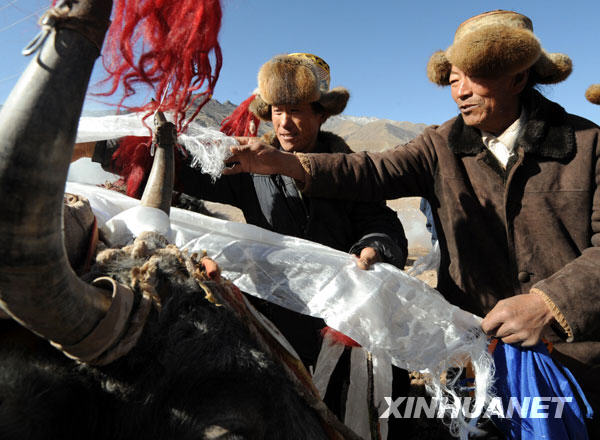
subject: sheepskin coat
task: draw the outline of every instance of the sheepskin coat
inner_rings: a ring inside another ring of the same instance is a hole
[[[592,122],[565,112],[563,108],[532,89],[521,96],[528,119],[515,147],[516,151],[504,170],[482,142],[480,130],[465,125],[461,115],[439,126],[428,127],[421,136],[406,145],[381,153],[358,153],[350,155],[303,155],[302,159],[310,172],[304,192],[311,197],[346,197],[361,200],[377,200],[420,195],[430,200],[441,249],[438,289],[451,303],[481,316],[489,312],[500,299],[529,292],[533,286],[546,293],[562,313],[573,332],[573,342],[566,342],[559,328],[550,335],[554,343],[554,356],[572,370],[599,412],[600,391],[600,128]]]

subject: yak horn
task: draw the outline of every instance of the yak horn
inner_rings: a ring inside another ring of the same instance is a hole
[[[161,111],[157,111],[154,117],[155,131],[153,142],[156,147],[153,163],[150,174],[141,199],[141,205],[160,209],[169,215],[174,182],[174,148],[177,140],[176,131],[174,124],[167,121],[164,115]]]
[[[17,321],[41,336],[63,346],[75,346],[89,335],[103,320],[111,304],[111,292],[84,283],[75,274],[67,261],[62,234],[62,211],[64,187],[79,119],[91,71],[108,24],[112,5],[112,0],[82,0],[70,4],[67,14],[62,17],[59,29],[47,28],[41,48],[34,56],[0,112],[0,198],[2,205],[0,212],[0,306]]]

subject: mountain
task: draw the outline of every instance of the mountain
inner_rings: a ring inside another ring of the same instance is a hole
[[[323,126],[323,129],[336,133],[344,139],[354,151],[382,151],[395,146],[403,144],[411,140],[423,131],[427,124],[420,123],[404,122],[368,117],[357,117],[341,115],[329,118]]]
[[[216,100],[209,100],[197,116],[194,121],[201,126],[206,127],[219,127],[222,120],[232,112],[237,106],[229,101],[222,103]],[[115,109],[101,110],[96,109],[90,110],[85,109],[82,116],[89,116],[93,117],[96,116],[115,115]],[[128,113],[126,110],[124,113]]]
[[[353,150],[381,151],[394,146],[406,143],[422,132],[426,125],[421,123],[403,122],[371,117],[361,117],[338,115],[329,118],[322,128],[339,135],[348,143]],[[210,100],[203,108],[195,120],[202,126],[219,127],[222,120],[234,111],[237,106],[229,101],[222,103],[216,100]],[[270,123],[261,122],[259,129],[260,136],[272,128]]]
[[[198,115],[195,120],[199,125],[206,127],[220,127],[221,121],[235,110],[237,106],[229,101],[222,103],[216,100],[211,100],[207,102]]]
[[[202,109],[194,121],[196,123],[204,127],[212,127],[217,128],[221,126],[221,121],[232,113],[238,106],[228,101],[221,103],[216,100],[210,100]],[[270,123],[260,122],[259,127],[258,134],[262,136],[265,133],[272,129],[272,125]]]

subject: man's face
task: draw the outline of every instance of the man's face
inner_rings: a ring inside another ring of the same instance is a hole
[[[325,115],[314,111],[310,103],[292,105],[273,105],[271,111],[272,121],[275,133],[281,146],[285,151],[294,152],[310,152],[314,148],[319,130],[321,125],[325,120]]]
[[[493,134],[499,134],[511,124],[520,114],[519,94],[523,89],[527,76],[523,74],[519,77],[515,75],[503,75],[495,78],[471,77],[467,75],[458,68],[453,65],[449,79],[452,97],[458,106],[465,124]]]

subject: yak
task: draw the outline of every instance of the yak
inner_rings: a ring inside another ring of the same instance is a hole
[[[108,276],[127,284],[139,268],[152,272],[162,304],[159,311],[152,307],[141,335],[134,348],[124,356],[104,366],[93,366],[70,359],[50,345],[22,336],[19,343],[5,341],[0,351],[0,439],[76,438],[97,439],[168,438],[187,439],[324,438],[323,430],[316,414],[296,392],[283,370],[256,341],[247,329],[228,308],[211,302],[188,268],[192,259],[168,243],[160,234],[148,233],[140,235],[133,244],[122,249],[109,249],[101,252],[91,274]],[[218,287],[206,280],[203,287],[215,291]],[[4,322],[4,333],[17,323]]]
[[[78,17],[78,25],[52,28],[0,112],[0,312],[5,318],[0,320],[0,439],[297,439],[356,438],[335,419],[329,419],[323,403],[307,395],[236,310],[223,304],[223,297],[237,293],[226,281],[210,279],[200,257],[182,252],[157,233],[143,233],[125,248],[100,251],[93,267],[79,278],[68,261],[63,236],[63,192],[77,124],[98,45],[79,33],[81,23],[105,23],[110,15],[111,5],[108,1],[86,0],[72,3],[70,14]],[[141,202],[167,210],[172,186],[172,166],[161,165],[156,172],[171,183],[156,190],[150,182]],[[174,128],[164,124],[166,134],[158,142],[168,154]]]

